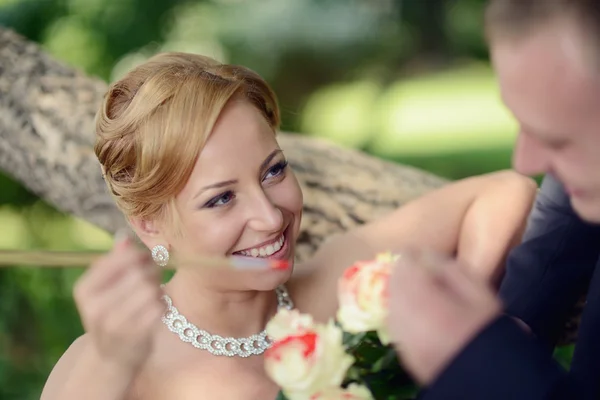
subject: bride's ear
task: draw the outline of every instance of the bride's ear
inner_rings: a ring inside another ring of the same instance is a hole
[[[129,222],[132,228],[136,234],[145,245],[149,248],[151,248],[157,244],[164,244],[164,240],[162,237],[162,231],[159,226],[155,221],[134,217],[129,218]]]

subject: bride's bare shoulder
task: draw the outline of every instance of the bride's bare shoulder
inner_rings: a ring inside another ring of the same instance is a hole
[[[375,251],[367,242],[363,240],[359,232],[351,231],[332,236],[323,243],[310,259],[295,267],[294,274],[288,285],[291,293],[298,308],[301,312],[309,313],[318,320],[324,322],[335,315],[337,308],[337,283],[345,270],[357,261],[370,259],[374,257]]]
[[[44,386],[41,396],[41,400],[49,400],[58,399],[60,395],[60,392],[67,381],[84,350],[89,343],[89,338],[86,333],[75,340],[63,354],[53,368]]]
[[[97,372],[93,367],[96,363],[90,362],[90,357],[96,360],[95,353],[92,340],[88,333],[84,333],[73,342],[62,355],[52,370],[45,384],[41,395],[40,400],[57,400],[63,398],[62,393],[67,382],[71,387],[70,391],[74,394],[78,391],[82,393],[81,398],[85,397],[84,393],[89,389],[85,383],[89,377],[91,377]],[[139,400],[139,398],[134,390],[130,390],[126,398],[128,400]]]
[[[321,275],[333,270],[336,265],[342,265],[355,258],[356,253],[364,252],[364,244],[359,241],[355,236],[348,233],[339,233],[331,236],[323,241],[317,250],[306,260],[304,260],[295,266],[291,282],[304,282],[321,279]]]

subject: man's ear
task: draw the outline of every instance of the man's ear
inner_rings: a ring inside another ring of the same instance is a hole
[[[129,218],[129,222],[132,228],[136,234],[145,245],[150,249],[158,244],[166,245],[162,236],[162,231],[159,225],[155,221],[134,217]]]

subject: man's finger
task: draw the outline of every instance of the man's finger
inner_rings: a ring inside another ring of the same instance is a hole
[[[449,290],[453,291],[460,300],[465,303],[470,304],[474,302],[479,302],[487,296],[492,295],[492,289],[488,284],[472,274],[457,261],[453,260],[444,264],[444,268],[441,269],[438,274],[438,279],[442,280]]]
[[[443,268],[446,266],[437,264],[433,267],[422,254],[409,254],[400,258],[393,269],[389,287],[390,299],[394,307],[403,308],[409,308],[413,313],[420,309],[434,307],[438,304],[449,301],[448,296],[456,297],[455,290],[449,290],[449,285],[443,282],[444,278],[440,274],[438,267]]]
[[[468,303],[480,300],[482,295],[484,295],[491,289],[473,274],[472,274],[456,259],[439,253],[425,250],[427,251],[412,252],[409,257],[411,264],[415,264],[418,268],[423,269],[431,276],[439,290],[450,292],[464,303]]]

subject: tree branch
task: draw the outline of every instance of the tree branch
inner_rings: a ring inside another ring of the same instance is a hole
[[[51,58],[37,46],[11,31],[0,28],[0,167],[30,190],[60,210],[80,217],[110,232],[124,225],[124,220],[107,191],[101,176],[99,165],[92,151],[93,135],[93,119],[107,86],[103,81],[91,78]],[[304,192],[305,206],[298,256],[301,260],[312,253],[325,238],[389,212],[403,203],[443,183],[442,179],[416,169],[391,163],[314,138],[286,133],[280,133],[280,143],[297,175]]]

